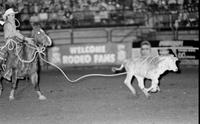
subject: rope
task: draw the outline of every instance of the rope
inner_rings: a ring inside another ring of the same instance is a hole
[[[33,59],[27,60],[23,60],[19,55],[18,47],[17,42],[12,39],[9,39],[6,44],[2,47],[1,46],[1,50],[8,46],[9,51],[10,50],[13,50],[14,48],[14,43],[16,46],[17,54],[16,54],[18,58],[21,62],[27,63],[31,63],[36,57],[38,52],[40,59],[49,64],[52,66],[56,67],[64,76],[68,81],[72,83],[77,82],[82,79],[88,77],[101,76],[106,77],[110,77],[123,75],[127,73],[127,72],[115,74],[90,74],[84,75],[76,79],[72,80],[68,77],[62,69],[55,64],[48,61],[43,58],[42,55],[46,56],[45,52],[44,54],[45,48],[46,47],[41,47],[41,48],[34,45],[32,47],[30,44],[26,44],[27,46],[28,47],[29,47],[36,50],[34,53],[33,57],[31,58]]]
[[[18,27],[16,28],[20,27],[20,23],[18,19],[16,17],[15,19],[18,24],[16,27]]]
[[[62,69],[55,64],[50,62],[46,60],[39,54],[40,58],[45,62],[55,67],[63,74],[66,79],[72,83],[77,82],[82,79],[88,77],[93,77],[97,76],[106,77],[111,77],[123,75],[127,73],[127,72],[120,73],[116,74],[90,74],[84,75],[78,78],[73,80],[69,79],[69,78]]]
[[[42,48],[38,47],[34,48],[30,46],[27,45],[27,47],[29,47],[36,50],[33,55],[32,59],[28,60],[25,60],[21,59],[20,55],[19,57],[19,52],[16,53],[18,54],[16,54],[19,60],[24,63],[30,63],[35,60],[35,59],[37,55],[37,53],[39,53],[45,55],[44,53],[45,49],[45,47],[40,47]]]

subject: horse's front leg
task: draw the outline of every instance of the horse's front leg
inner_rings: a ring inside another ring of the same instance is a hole
[[[36,92],[38,96],[39,100],[46,100],[46,98],[41,92],[39,86],[38,76],[37,72],[34,72],[34,73],[30,75],[31,82],[33,85]]]
[[[10,102],[12,100],[14,100],[14,95],[15,91],[17,88],[17,71],[15,70],[13,70],[12,77],[12,84],[11,91],[9,97]]]

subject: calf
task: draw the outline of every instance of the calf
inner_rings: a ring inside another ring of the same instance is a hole
[[[158,85],[159,84],[159,80],[158,79],[162,73],[163,74],[166,71],[178,71],[178,69],[176,65],[176,61],[179,59],[171,55],[167,55],[169,56],[148,56],[135,58],[130,60],[126,60],[126,62],[119,68],[121,68],[124,66],[127,72],[127,74],[126,78],[124,82],[126,86],[130,89],[133,94],[136,95],[136,93],[135,89],[131,84],[132,77],[135,76],[138,82],[139,87],[144,93],[146,97],[148,97],[150,96],[149,92],[153,92],[160,91],[160,89]],[[145,88],[144,84],[144,80],[145,78],[147,79],[151,79],[152,82],[150,87],[149,88]]]

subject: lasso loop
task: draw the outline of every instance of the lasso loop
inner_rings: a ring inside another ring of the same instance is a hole
[[[14,48],[14,43],[17,44],[16,41],[15,41],[12,39],[8,39],[5,45],[1,47],[1,51],[2,50],[7,47],[8,49],[9,50],[13,50]]]

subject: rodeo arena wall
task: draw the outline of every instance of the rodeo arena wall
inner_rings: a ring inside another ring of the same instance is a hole
[[[138,56],[140,49],[141,36],[150,35],[150,37],[145,39],[151,43],[152,47],[152,54],[159,55],[173,54],[179,58],[181,65],[198,65],[199,63],[198,52],[199,54],[199,37],[198,39],[199,31],[180,31],[178,34],[178,40],[174,40],[174,36],[172,31],[162,32],[158,32],[149,28],[139,27],[130,26],[128,27],[101,28],[86,28],[76,29],[54,30],[46,30],[47,33],[51,38],[53,42],[53,46],[47,50],[46,55],[46,60],[60,67],[69,67],[98,66],[119,65],[126,59],[132,57]],[[53,67],[44,62],[41,61],[42,69],[53,69]],[[24,31],[21,33],[28,37],[31,32],[29,31]],[[0,36],[1,46],[3,43],[3,32],[1,32]]]

